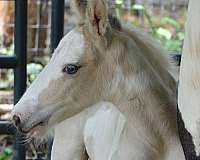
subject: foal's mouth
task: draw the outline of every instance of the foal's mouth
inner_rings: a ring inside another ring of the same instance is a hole
[[[47,119],[46,121],[42,121],[31,126],[32,127],[27,128],[23,128],[19,129],[20,132],[24,134],[28,134],[32,132],[40,129],[48,124],[48,123]]]
[[[20,133],[25,135],[29,134],[29,135],[34,133],[32,132],[42,132],[47,130],[50,124],[50,120],[55,113],[56,111],[56,109],[52,108],[48,108],[48,111],[45,109],[38,112],[28,113],[31,115],[28,117],[25,118],[27,119],[22,119],[22,121],[20,120],[20,116],[16,116],[19,117],[19,121],[18,121],[13,117],[13,122],[15,126],[19,132]],[[15,115],[20,115],[20,113],[15,113]]]
[[[20,125],[16,125],[16,124],[14,121],[13,123],[16,128],[18,132],[18,134],[27,135],[30,137],[37,135],[35,134],[38,133],[43,129],[44,129],[44,127],[48,125],[49,117],[44,118],[46,119],[38,120],[33,120],[29,119],[24,123]]]
[[[41,136],[44,136],[46,132],[44,128],[44,126],[46,126],[48,122],[49,121],[42,121],[38,123],[37,123],[29,128],[24,128],[19,126],[15,126],[16,128],[17,133],[16,131],[15,133],[16,135],[20,137],[21,138],[17,140],[17,143],[25,145],[26,144],[30,142],[34,139],[41,138]]]

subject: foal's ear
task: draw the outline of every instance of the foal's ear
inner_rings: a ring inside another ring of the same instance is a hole
[[[109,25],[108,18],[108,7],[107,0],[76,0],[73,2],[79,15],[82,20],[82,21],[88,30],[91,34],[99,36],[103,36],[106,32],[107,29]]]
[[[108,12],[107,1],[105,0],[88,0],[88,8],[86,10],[86,26],[88,23],[89,31],[90,31],[96,35],[103,36],[106,32],[106,30],[108,26]]]

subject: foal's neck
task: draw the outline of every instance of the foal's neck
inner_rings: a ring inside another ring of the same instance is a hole
[[[153,126],[155,130],[161,133],[162,134],[168,134],[168,136],[175,133],[176,135],[177,127],[175,121],[176,123],[176,103],[167,94],[166,96],[164,92],[162,93],[157,93],[155,94],[152,90],[148,90],[143,93],[134,94],[134,96],[127,95],[127,96],[123,95],[122,98],[117,98],[113,99],[113,103],[123,114],[126,118],[129,123],[141,123],[141,125],[147,125],[149,128]],[[163,100],[162,97],[166,97]]]

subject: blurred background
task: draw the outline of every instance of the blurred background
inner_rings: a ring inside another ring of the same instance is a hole
[[[116,0],[109,0],[110,11],[118,17],[125,23],[137,27],[146,32],[153,37],[165,48],[172,54],[181,54],[184,37],[184,25],[186,18],[188,0]],[[27,66],[27,84],[30,85],[50,59],[51,55],[50,41],[51,33],[51,0],[28,0],[28,33],[27,46],[28,50],[27,61],[28,65]],[[0,55],[14,55],[14,7],[15,1],[8,1],[0,0]],[[10,111],[13,106],[13,89],[14,81],[13,70],[5,69],[0,69],[0,120],[6,120],[10,118]],[[0,160],[6,160],[12,158],[12,149],[13,139],[9,136],[0,136]],[[74,27],[76,20],[70,9],[69,0],[65,0],[65,17],[64,34],[68,32]],[[27,159],[37,159],[38,152],[33,144],[27,144]],[[43,159],[47,159],[45,152],[40,154]]]

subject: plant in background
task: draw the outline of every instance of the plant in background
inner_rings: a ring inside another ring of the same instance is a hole
[[[129,17],[127,21],[131,22],[131,24],[140,28],[143,27],[147,32],[161,43],[168,50],[172,52],[179,53],[181,52],[184,38],[184,34],[183,27],[181,27],[179,20],[177,20],[169,16],[159,17],[161,16],[150,15],[144,5],[140,4],[134,4],[130,7],[130,11],[128,11],[128,17]],[[124,0],[116,0],[116,8],[117,16],[121,17],[122,16],[127,16],[127,11],[123,12],[124,8]]]
[[[159,40],[164,46],[164,47],[170,51],[179,52],[181,52],[182,48],[182,46],[184,38],[184,32],[182,31],[181,30],[180,24],[176,20],[171,17],[167,16],[166,16],[162,18],[161,19],[159,26],[156,27],[154,32],[151,32],[151,35]]]
[[[28,81],[28,85],[32,83],[36,78],[41,71],[42,71],[43,67],[41,64],[33,63],[31,63],[27,65],[27,69]]]
[[[1,54],[5,55],[10,56],[14,54],[14,43],[12,43],[9,47],[1,46],[0,49],[0,54]]]
[[[3,152],[1,153],[0,154],[0,160],[10,160],[13,154],[13,152],[11,148],[5,148]]]

